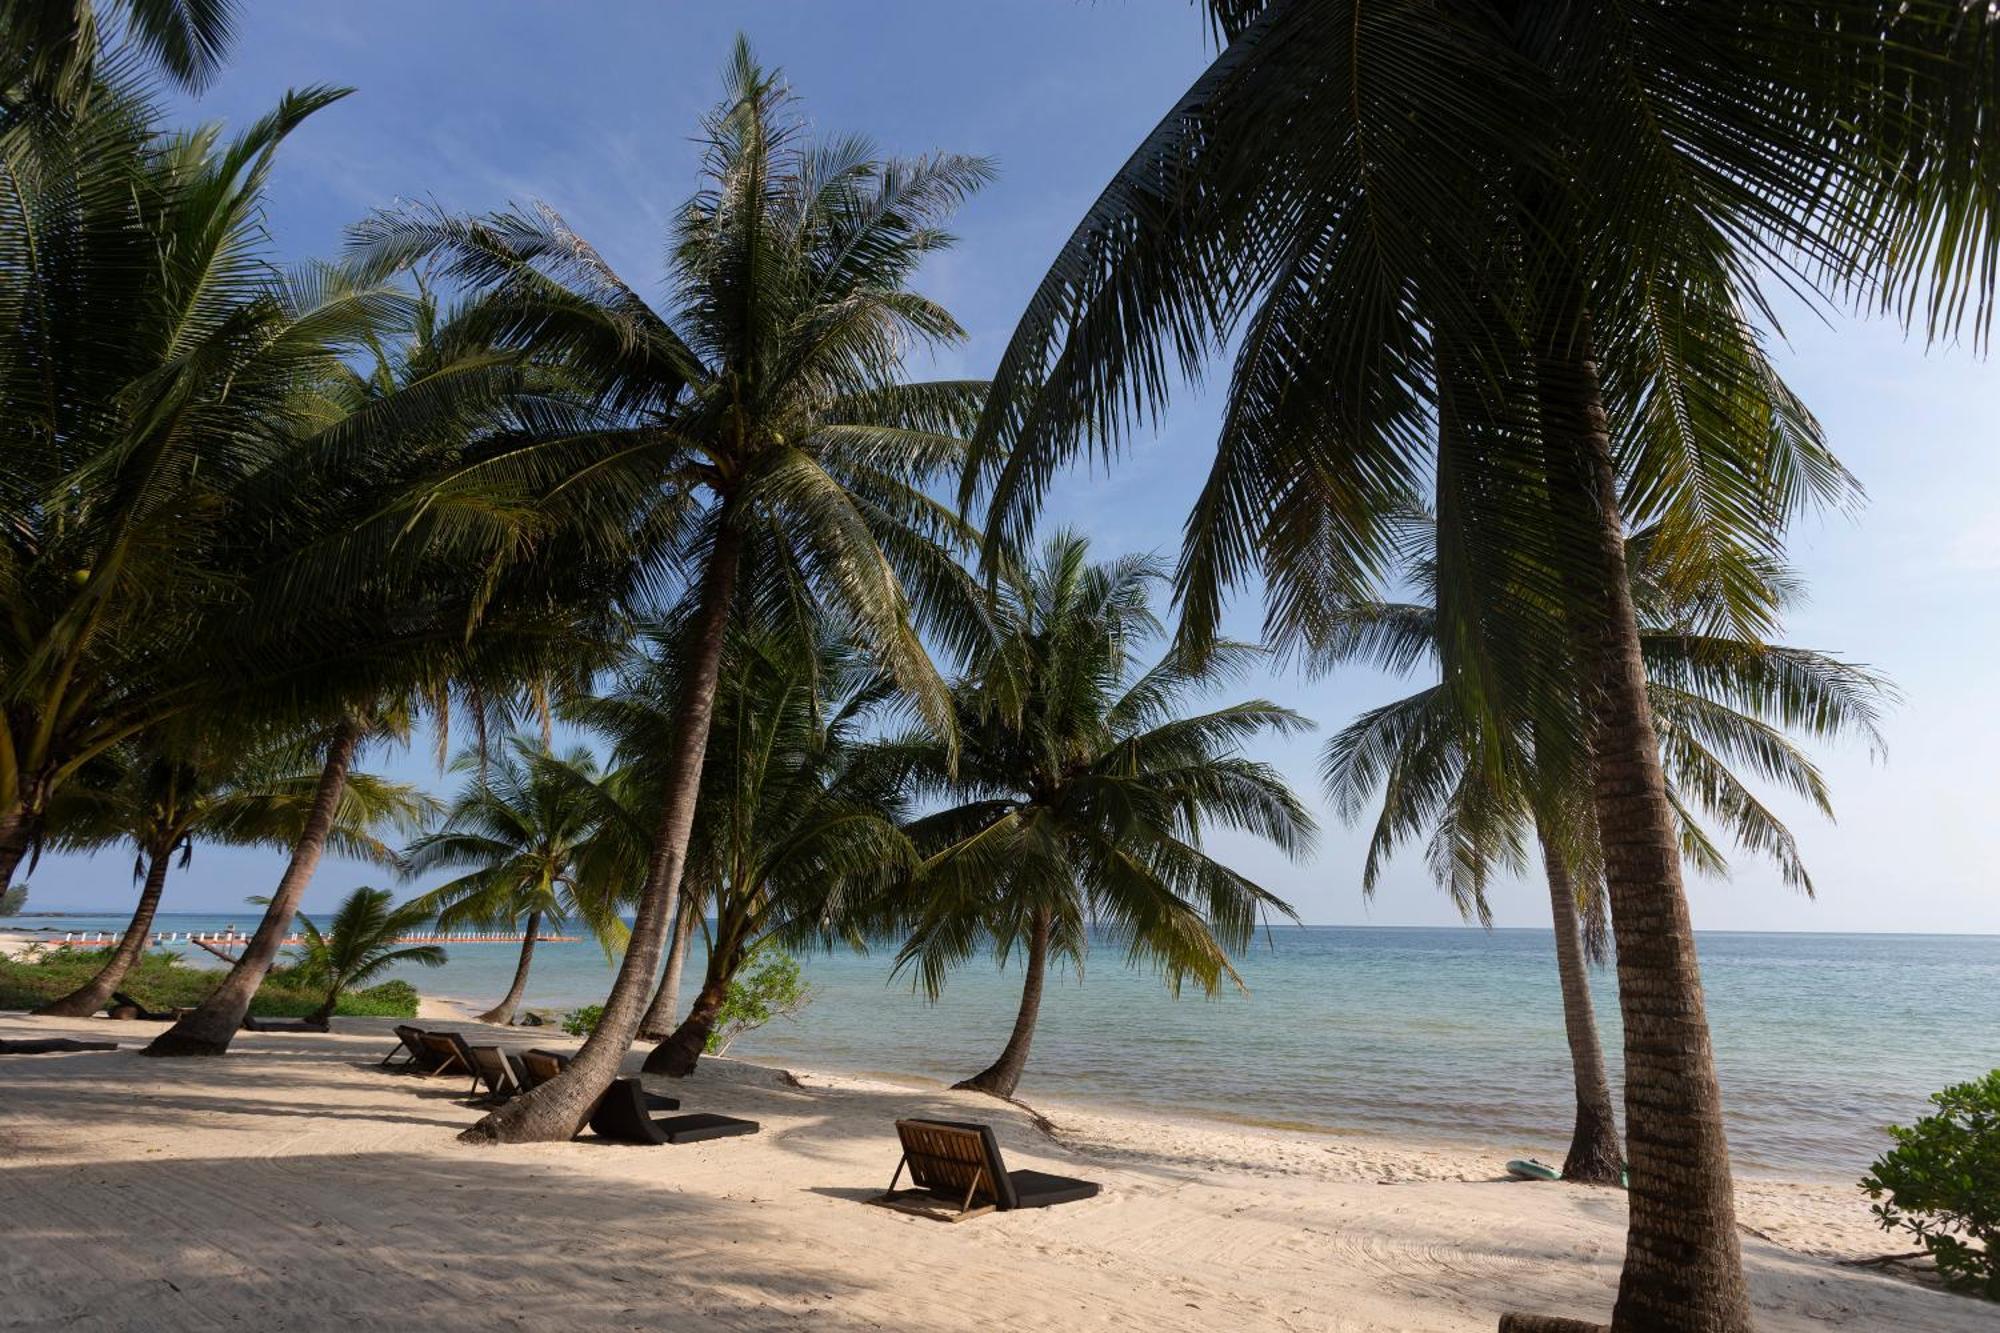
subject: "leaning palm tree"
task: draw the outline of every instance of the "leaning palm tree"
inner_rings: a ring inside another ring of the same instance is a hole
[[[297,946],[293,972],[299,984],[324,994],[322,1006],[309,1018],[322,1024],[331,1018],[343,993],[358,988],[398,962],[429,967],[441,967],[447,960],[445,949],[435,944],[403,944],[402,940],[428,924],[432,916],[427,905],[418,900],[394,906],[390,891],[363,886],[352,891],[341,903],[324,934],[305,914],[297,917],[303,941]]]
[[[905,349],[963,337],[949,313],[907,286],[921,262],[951,242],[939,221],[990,174],[984,162],[945,154],[910,162],[879,162],[863,140],[810,141],[781,82],[737,44],[725,103],[704,123],[706,187],[679,212],[672,244],[674,310],[656,312],[547,208],[467,220],[417,209],[376,218],[354,237],[354,263],[365,276],[435,257],[446,277],[482,293],[464,323],[499,342],[529,346],[584,390],[583,404],[525,407],[519,422],[421,490],[412,507],[433,514],[460,506],[482,523],[518,513],[527,533],[569,527],[580,551],[624,551],[630,575],[621,598],[641,609],[677,580],[694,591],[673,753],[628,948],[600,1023],[564,1075],[485,1117],[467,1137],[562,1141],[581,1126],[636,1032],[675,915],[728,618],[738,599],[776,607],[834,606],[858,625],[886,666],[938,726],[950,725],[945,693],[918,635],[921,626],[952,647],[978,629],[951,547],[963,539],[957,520],[925,487],[963,462],[959,431],[970,427],[983,385],[899,381]]]
[[[1019,541],[1058,468],[1082,448],[1109,450],[1212,353],[1238,348],[1216,460],[1187,524],[1178,585],[1190,647],[1211,637],[1229,589],[1261,575],[1272,638],[1295,645],[1343,603],[1375,597],[1394,555],[1387,519],[1429,488],[1440,520],[1439,601],[1446,679],[1505,733],[1540,715],[1544,761],[1565,746],[1593,784],[1621,982],[1631,1194],[1626,1260],[1613,1319],[1615,1328],[1736,1333],[1752,1323],[1736,1235],[1727,1147],[1679,853],[1622,554],[1628,527],[1658,523],[1678,581],[1727,590],[1738,631],[1761,635],[1771,616],[1745,566],[1778,554],[1789,514],[1808,496],[1842,490],[1812,419],[1772,372],[1758,344],[1766,275],[1835,301],[1860,295],[1942,330],[1990,318],[2000,203],[1992,8],[1949,0],[1550,6],[1291,0],[1208,0],[1222,49],[1120,170],[1062,248],[1001,360],[964,498],[986,500],[995,548]],[[1581,643],[1593,670],[1580,701],[1546,681]]]
[[[411,843],[402,856],[404,872],[413,877],[448,867],[466,867],[466,872],[414,900],[435,915],[440,931],[465,923],[521,931],[523,944],[507,994],[477,1021],[510,1024],[524,996],[537,940],[545,926],[559,931],[569,922],[581,922],[612,956],[624,945],[628,934],[619,913],[630,883],[586,875],[579,861],[600,820],[598,806],[585,794],[601,782],[593,755],[583,747],[559,756],[518,735],[507,739],[491,758],[474,750],[462,755],[455,766],[473,776],[446,813],[441,827]]]
[[[906,814],[902,785],[892,767],[874,762],[867,736],[896,697],[893,683],[844,635],[829,629],[811,639],[744,632],[734,636],[725,656],[688,860],[686,902],[709,904],[713,914],[702,980],[688,1013],[646,1059],[645,1070],[681,1077],[691,1073],[708,1045],[733,982],[764,944],[845,943],[858,947],[878,905],[914,867],[914,850],[897,824]],[[580,714],[616,738],[623,753],[634,753],[658,723],[644,677]]]
[[[954,689],[961,743],[956,765],[943,745],[914,736],[901,742],[916,797],[952,803],[909,824],[908,833],[923,854],[897,967],[915,969],[920,986],[935,997],[951,969],[988,946],[1004,961],[1017,950],[1025,954],[1022,997],[1010,1037],[992,1065],[957,1085],[1009,1098],[1021,1079],[1037,1024],[1048,963],[1059,955],[1081,967],[1095,926],[1122,942],[1130,959],[1157,963],[1175,991],[1189,978],[1210,993],[1238,978],[1228,952],[1247,945],[1261,913],[1292,914],[1283,901],[1201,849],[1204,828],[1233,828],[1264,838],[1292,857],[1310,846],[1314,824],[1275,770],[1237,754],[1240,744],[1262,733],[1288,734],[1310,725],[1292,711],[1255,699],[1200,713],[1183,711],[1190,695],[1212,686],[1251,654],[1224,643],[1200,666],[1176,650],[1143,667],[1139,651],[1161,629],[1150,608],[1150,588],[1163,572],[1147,558],[1092,564],[1083,537],[1062,533],[1046,543],[1035,566],[1004,582],[995,615],[998,633]]]
[[[1600,920],[1603,862],[1587,792],[1576,790],[1574,769],[1537,772],[1533,734],[1499,739],[1482,734],[1485,718],[1458,711],[1454,693],[1440,683],[1364,713],[1326,747],[1322,773],[1335,807],[1351,822],[1381,793],[1361,882],[1372,895],[1386,856],[1406,841],[1425,838],[1431,872],[1468,917],[1488,921],[1485,887],[1495,868],[1524,869],[1530,844],[1538,852],[1548,885],[1577,1112],[1562,1176],[1582,1183],[1617,1183],[1624,1164],[1588,981],[1586,957],[1600,941],[1583,924]],[[1653,714],[1660,722],[1662,760],[1686,857],[1702,871],[1725,873],[1727,859],[1699,822],[1705,817],[1725,827],[1740,849],[1772,856],[1786,881],[1811,895],[1811,881],[1790,831],[1737,774],[1740,770],[1787,791],[1831,817],[1827,783],[1789,733],[1827,740],[1858,732],[1879,752],[1878,705],[1889,692],[1885,681],[1863,668],[1819,652],[1743,640],[1662,584],[1653,533],[1641,533],[1626,544]],[[1360,660],[1399,674],[1439,661],[1435,602],[1354,604],[1323,642],[1316,667]],[[1419,594],[1435,587],[1435,567],[1426,549],[1410,573]],[[1769,578],[1780,605],[1794,592],[1788,577]],[[1505,757],[1498,766],[1480,761],[1494,752]]]
[[[302,832],[320,776],[319,767],[291,740],[233,745],[206,738],[189,743],[148,744],[147,737],[111,758],[112,774],[70,786],[50,813],[49,845],[62,850],[88,851],[128,843],[136,854],[133,876],[143,886],[132,919],[102,968],[82,986],[36,1010],[42,1014],[84,1016],[104,1006],[143,951],[169,872],[176,861],[185,870],[198,842],[273,848],[293,847]],[[436,802],[416,789],[367,773],[350,773],[329,827],[328,844],[338,855],[394,867],[398,853],[377,834],[389,828],[412,829],[435,811]]]

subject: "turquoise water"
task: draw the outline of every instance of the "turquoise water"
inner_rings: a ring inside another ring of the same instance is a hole
[[[1572,1108],[1550,934],[1533,930],[1282,927],[1238,961],[1249,993],[1171,1000],[1153,973],[1125,968],[1115,947],[1095,954],[1083,981],[1054,973],[1022,1094],[1253,1122],[1483,1142],[1508,1150],[1561,1154]],[[1881,1149],[1880,1125],[1921,1115],[1929,1092],[2000,1065],[2000,937],[1703,933],[1699,946],[1738,1168],[1854,1179]],[[981,1069],[1004,1043],[1018,998],[1018,973],[980,963],[955,974],[942,1001],[931,1006],[889,975],[889,954],[813,956],[804,966],[817,998],[802,1018],[742,1037],[733,1053],[811,1068],[953,1080]],[[613,970],[593,944],[541,945],[528,996],[531,1007],[560,1008],[601,999]],[[505,990],[516,956],[511,945],[459,945],[445,969],[407,974],[426,993],[489,1003]],[[1609,975],[1598,977],[1599,1016],[1615,1066],[1619,1036]],[[6,925],[116,930],[122,919],[21,917]],[[162,930],[222,929],[227,917],[162,914]]]

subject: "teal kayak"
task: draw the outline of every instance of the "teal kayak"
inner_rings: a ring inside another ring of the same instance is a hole
[[[1505,1168],[1509,1175],[1518,1179],[1544,1181],[1557,1181],[1562,1179],[1560,1170],[1534,1159],[1514,1159],[1508,1161]]]

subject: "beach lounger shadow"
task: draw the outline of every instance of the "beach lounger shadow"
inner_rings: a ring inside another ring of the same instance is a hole
[[[296,1033],[325,1034],[330,1032],[330,1024],[303,1019],[286,1020],[278,1019],[261,1019],[246,1014],[240,1028],[245,1031],[267,1033]]]
[[[656,1117],[648,1113],[645,1090],[637,1079],[618,1079],[611,1085],[590,1116],[589,1128],[600,1138],[622,1143],[646,1145],[681,1144],[759,1133],[761,1127],[754,1121],[711,1114],[696,1114]]]
[[[1100,1193],[1100,1184],[1031,1170],[1008,1170],[990,1125],[905,1118],[895,1123],[904,1153],[888,1190],[866,1202],[943,1221],[957,1222],[993,1211],[1043,1207],[1090,1198]],[[909,1169],[912,1188],[896,1189],[905,1167]]]
[[[48,1038],[23,1040],[0,1040],[0,1055],[61,1053],[65,1052],[118,1050],[117,1043],[86,1041],[67,1038]]]

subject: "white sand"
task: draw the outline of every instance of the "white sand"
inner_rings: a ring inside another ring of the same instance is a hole
[[[680,1147],[636,1148],[592,1142],[477,1149],[453,1140],[476,1116],[458,1079],[421,1080],[372,1068],[391,1043],[386,1020],[338,1020],[334,1036],[241,1035],[227,1059],[154,1061],[135,1054],[159,1025],[3,1017],[0,1035],[119,1038],[121,1051],[0,1059],[0,1327],[115,1329],[922,1329],[1491,1330],[1503,1309],[1607,1315],[1623,1236],[1618,1191],[1498,1181],[1490,1153],[1055,1110],[1053,1136],[1020,1111],[974,1094],[779,1071],[736,1061],[707,1061],[692,1080],[655,1083],[695,1109],[757,1118],[761,1135]],[[1754,1298],[1765,1333],[1821,1328],[1992,1331],[1995,1307],[1831,1260],[1892,1249],[1850,1186],[1744,1181],[1739,1197]],[[1011,1164],[1091,1177],[1106,1188],[1091,1201],[947,1225],[861,1205],[887,1184],[898,1157],[891,1121],[915,1113],[994,1122]],[[520,1045],[569,1045],[558,1033],[491,1030],[493,1039]]]

